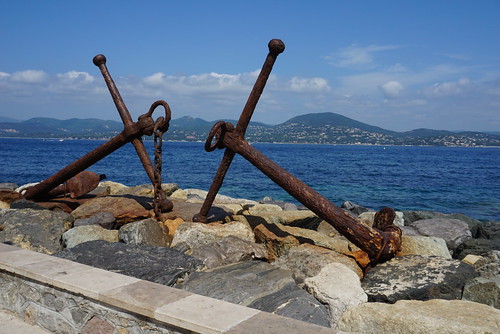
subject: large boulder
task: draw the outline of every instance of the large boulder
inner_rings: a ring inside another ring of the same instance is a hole
[[[60,211],[38,210],[29,209],[15,210],[4,209],[6,210],[0,210],[0,243],[10,243],[19,247],[43,253],[51,254],[62,250],[62,237],[63,233],[70,229],[73,223],[73,218],[70,214]]]
[[[344,313],[337,326],[340,330],[351,333],[377,334],[382,333],[400,334],[413,333],[468,334],[477,334],[498,333],[500,326],[500,311],[482,304],[458,300],[445,300],[436,299],[427,301],[401,300],[394,304],[374,303],[365,303],[350,309]]]
[[[304,290],[297,287],[290,272],[282,270],[267,263],[258,261],[246,261],[202,272],[192,273],[183,284],[177,286],[184,290],[210,297],[280,315],[325,326],[329,326],[328,312],[325,307]]]
[[[399,256],[412,255],[435,256],[439,256],[451,259],[451,255],[444,240],[444,239],[436,237],[414,236],[411,236],[403,234],[402,237],[401,250],[396,254]]]
[[[255,238],[252,230],[247,223],[235,221],[223,224],[217,223],[206,224],[189,222],[185,222],[179,225],[175,231],[171,246],[174,247],[182,243],[189,245],[189,247],[193,248],[197,246],[209,244],[228,236],[234,236],[247,241],[255,242]]]
[[[266,248],[262,245],[247,240],[243,240],[234,236],[226,236],[219,240],[212,243],[195,246],[186,250],[182,249],[185,244],[177,245],[177,248],[182,250],[192,256],[203,261],[208,269],[210,269],[242,261],[247,261],[255,259],[267,259],[268,254]]]
[[[311,277],[305,279],[305,283],[306,289],[322,303],[328,305],[330,316],[330,324],[333,328],[344,312],[350,308],[363,303],[367,302],[368,298],[366,294],[361,287],[359,277],[348,267],[340,263],[330,263],[322,268],[318,275]]]
[[[466,282],[477,276],[476,271],[469,265],[457,260],[434,256],[430,256],[409,255],[394,258],[387,262],[379,264],[367,273],[362,283],[362,287],[368,295],[370,301],[379,302],[395,303],[396,301],[404,299],[420,300],[437,299],[461,299],[462,295],[462,290]]]
[[[90,241],[98,240],[102,240],[110,242],[118,242],[118,231],[105,229],[98,225],[85,225],[81,226],[75,227],[67,231],[63,234],[62,239],[64,247],[68,248],[72,248],[82,243]]]
[[[489,277],[478,277],[468,282],[465,286],[463,291],[463,295],[462,299],[479,303],[494,307],[500,310],[500,275]]]
[[[56,256],[95,267],[162,284],[171,286],[175,284],[178,279],[183,279],[190,273],[203,268],[203,262],[172,248],[158,247],[138,245],[127,245],[119,242],[113,243],[102,241],[90,241],[62,251],[55,254]]]
[[[437,218],[433,219],[428,219],[416,221],[408,224],[422,235],[432,237],[439,237],[444,239],[450,251],[454,251],[462,243],[467,239],[472,238],[472,235],[467,224],[461,220],[456,219]]]
[[[121,227],[118,233],[118,238],[123,242],[127,244],[132,244],[152,246],[156,246],[167,247],[169,244],[168,231],[164,224],[160,223],[154,219],[150,218],[147,219],[127,224]]]
[[[89,200],[82,204],[71,213],[75,219],[90,217],[100,212],[112,212],[119,224],[124,224],[139,219],[147,218],[151,213],[134,199],[125,197],[115,196],[107,196],[105,197],[99,197]]]
[[[303,244],[296,247],[291,248],[287,253],[275,261],[273,265],[280,267],[282,269],[292,271],[296,284],[303,285],[305,278],[317,276],[324,267],[331,263],[340,263],[345,265],[356,274],[360,278],[364,277],[362,270],[353,258],[329,249],[307,244]]]

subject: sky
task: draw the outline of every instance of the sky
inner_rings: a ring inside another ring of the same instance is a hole
[[[419,128],[500,132],[500,0],[463,1],[459,0],[379,1],[334,0],[286,1],[259,0],[245,1],[125,1],[49,1],[1,0],[0,7],[0,116],[23,120],[35,117],[51,117],[61,119],[79,118],[120,119],[100,72],[92,62],[94,55],[105,54],[107,66],[134,121],[146,112],[154,101],[163,99],[171,106],[173,119],[185,116],[197,117],[210,121],[221,119],[238,119],[268,52],[267,44],[273,38],[281,39],[287,48],[279,56],[251,120],[277,125],[299,114],[334,112],[369,124],[396,131],[407,131]],[[158,118],[163,113],[159,107],[153,116]]]

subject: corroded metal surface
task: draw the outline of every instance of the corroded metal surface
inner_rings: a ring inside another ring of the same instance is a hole
[[[133,122],[129,112],[106,66],[106,59],[104,55],[96,55],[93,60],[94,64],[99,67],[120,116],[124,124],[124,128],[122,132],[105,143],[65,167],[50,177],[27,190],[24,195],[26,199],[40,199],[47,196],[50,191],[78,174],[113,152],[127,143],[131,142],[135,149],[145,170],[155,189],[159,188],[158,192],[158,196],[163,198],[160,202],[159,210],[164,212],[172,210],[172,203],[166,197],[161,189],[161,181],[155,173],[156,170],[151,161],[142,141],[142,136],[163,133],[167,131],[171,117],[171,111],[169,106],[166,101],[161,100],[154,102],[147,113],[140,116],[137,122]],[[154,122],[152,115],[156,108],[162,106],[165,112],[165,117],[160,117]],[[155,185],[160,181],[160,186]],[[74,188],[78,187],[74,184]]]
[[[202,207],[199,213],[193,217],[193,221],[207,222],[206,216],[221,186],[225,176],[235,154],[241,155],[292,196],[320,217],[332,225],[343,235],[367,253],[373,263],[384,261],[392,257],[399,250],[401,242],[401,230],[392,224],[395,214],[392,209],[385,208],[376,216],[376,227],[372,228],[360,222],[308,186],[254,148],[244,140],[244,135],[256,105],[278,54],[284,51],[284,44],[278,40],[272,40],[269,44],[269,53],[236,127],[227,122],[217,122],[210,132],[205,145],[207,151],[225,148],[224,155]]]

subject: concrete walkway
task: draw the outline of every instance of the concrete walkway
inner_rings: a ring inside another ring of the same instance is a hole
[[[26,323],[20,319],[9,313],[0,309],[0,334],[47,334],[51,332],[49,332],[40,328],[40,327],[30,325]]]

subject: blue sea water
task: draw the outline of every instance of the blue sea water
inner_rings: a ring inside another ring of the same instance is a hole
[[[403,147],[285,144],[254,144],[253,146],[338,206],[344,201],[349,200],[360,205],[376,209],[386,206],[401,210],[428,210],[446,213],[462,213],[475,219],[500,221],[500,148]],[[22,184],[43,180],[104,142],[97,140],[57,140],[0,138],[0,182],[12,182]],[[208,190],[223,154],[222,150],[206,153],[201,142],[165,142],[163,148],[163,182],[177,183],[182,188],[195,188]],[[236,155],[220,192],[227,196],[259,200],[269,195],[277,200],[296,202],[293,198],[242,157]],[[150,182],[131,144],[127,144],[88,169],[106,175],[108,180],[130,185],[146,184]],[[152,153],[153,141],[145,141],[146,148]]]

